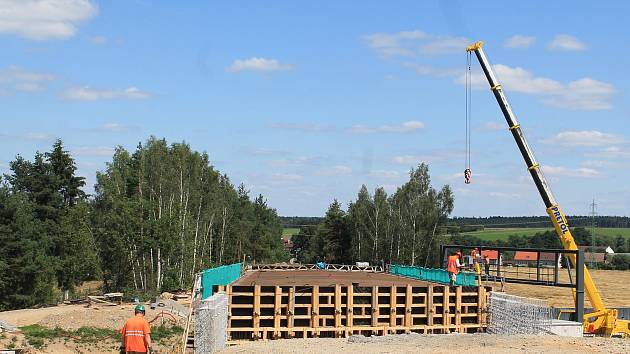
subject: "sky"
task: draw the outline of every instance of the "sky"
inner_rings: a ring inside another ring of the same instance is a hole
[[[31,160],[36,151],[48,151],[59,137],[77,161],[78,173],[87,179],[86,191],[93,192],[96,171],[103,171],[117,145],[131,150],[152,135],[174,142],[187,142],[195,150],[208,152],[212,164],[236,185],[243,183],[254,195],[263,194],[280,215],[320,216],[335,198],[347,206],[364,183],[372,191],[380,185],[390,194],[407,180],[410,169],[422,162],[428,162],[434,188],[449,184],[455,192],[454,216],[545,215],[544,207],[476,59],[472,64],[471,151],[472,184],[464,185],[465,151],[465,99],[466,45],[483,39],[484,49],[560,205],[568,215],[588,215],[593,198],[600,215],[630,215],[630,126],[630,91],[628,2],[529,1],[525,2],[487,1],[176,1],[0,0],[0,169],[0,173],[9,173],[9,163],[19,154]]]

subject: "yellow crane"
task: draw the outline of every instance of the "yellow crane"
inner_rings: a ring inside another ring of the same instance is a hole
[[[547,209],[546,210],[565,250],[579,250],[569,227],[566,217],[555,199],[543,174],[540,166],[537,162],[531,149],[528,144],[517,120],[508,102],[504,92],[495,75],[488,61],[483,49],[483,42],[479,41],[467,47],[466,52],[474,53],[478,60],[493,93],[508,124],[509,130],[512,134],[530,173]],[[616,309],[610,309],[606,307],[596,286],[586,266],[583,272],[585,291],[594,311],[584,315],[583,324],[585,333],[593,333],[601,335],[626,337],[630,336],[630,321],[618,319],[618,313]],[[576,264],[576,255],[567,255],[574,268]]]

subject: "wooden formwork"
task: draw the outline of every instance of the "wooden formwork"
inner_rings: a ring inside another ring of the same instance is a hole
[[[322,269],[318,264],[258,264],[256,265],[252,265],[248,267],[249,270],[262,271],[285,271],[308,270],[316,270],[339,271],[366,272],[383,272],[383,268],[380,266],[369,266],[371,265],[363,266],[352,265],[330,264],[325,264]]]
[[[417,332],[422,333],[478,332],[486,327],[486,313],[487,289],[483,287],[452,287],[434,284],[415,286],[409,284],[400,286],[346,286],[342,285],[326,286],[266,286],[262,285],[244,286],[234,285],[217,287],[216,291],[225,291],[228,296],[228,340],[324,337],[346,337],[353,334],[376,335]]]

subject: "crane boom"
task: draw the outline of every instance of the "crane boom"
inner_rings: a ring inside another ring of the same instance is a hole
[[[493,93],[508,124],[509,129],[512,134],[542,199],[545,205],[547,213],[550,217],[555,230],[559,237],[564,248],[568,250],[578,250],[577,245],[569,227],[566,217],[554,197],[538,163],[507,100],[506,96],[493,71],[482,48],[483,42],[479,41],[465,48],[469,52],[474,52],[478,60]],[[586,266],[584,266],[584,286],[586,294],[595,312],[585,315],[584,320],[585,331],[608,335],[630,336],[630,321],[626,321],[617,319],[617,310],[606,308],[599,292]],[[567,255],[574,267],[577,261],[575,255]]]

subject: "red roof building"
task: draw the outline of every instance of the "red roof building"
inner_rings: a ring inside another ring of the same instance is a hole
[[[514,261],[537,261],[538,257],[537,256],[537,252],[520,251],[516,251],[514,258]]]
[[[484,258],[485,258],[486,255],[491,260],[497,260],[498,258],[498,251],[494,250],[482,250],[481,253],[481,257]]]

